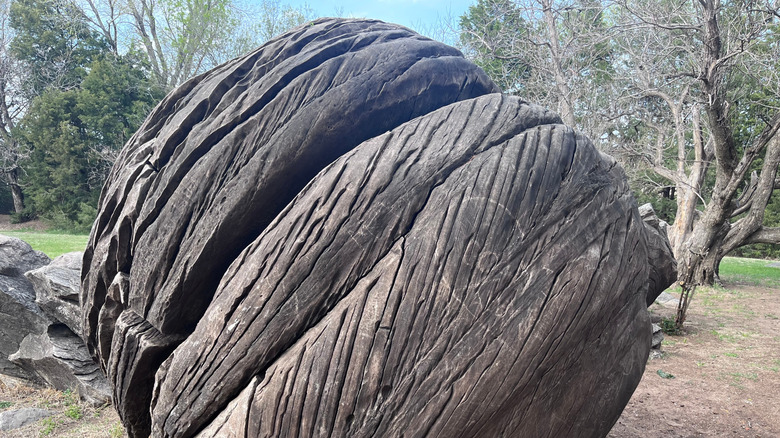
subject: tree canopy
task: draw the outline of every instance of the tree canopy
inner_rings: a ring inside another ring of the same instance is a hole
[[[461,19],[461,41],[469,53],[500,81],[511,78],[505,89],[557,109],[566,123],[584,131],[606,151],[617,156],[632,177],[632,185],[643,199],[652,199],[672,223],[667,231],[678,261],[679,279],[687,293],[698,285],[718,281],[718,266],[723,256],[749,244],[780,244],[780,228],[766,209],[777,204],[773,197],[780,160],[780,47],[780,4],[777,0],[725,2],[714,0],[669,1],[619,0],[613,2],[533,0],[482,0]],[[519,13],[522,25],[512,38],[495,38],[496,25]],[[495,72],[494,64],[504,69],[516,65],[515,75]]]
[[[99,192],[118,152],[166,92],[188,79],[259,45],[266,39],[314,16],[310,8],[291,8],[275,0],[264,0],[259,4],[249,6],[229,0],[0,0],[0,165],[0,173],[13,198],[17,220],[39,215],[62,228],[85,230],[92,224]]]

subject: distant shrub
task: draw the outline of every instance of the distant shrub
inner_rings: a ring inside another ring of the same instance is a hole
[[[11,213],[10,218],[11,223],[15,224],[19,224],[27,222],[36,219],[37,215],[32,209],[26,209],[21,212],[17,213]]]
[[[86,203],[81,203],[75,218],[68,215],[62,211],[47,212],[43,217],[46,223],[54,230],[60,231],[72,234],[85,234],[89,233],[92,225],[97,215],[97,209]]]

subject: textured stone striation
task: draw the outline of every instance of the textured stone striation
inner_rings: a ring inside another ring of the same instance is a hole
[[[49,262],[49,258],[42,253],[34,251],[27,243],[15,238],[0,235],[0,375],[24,380],[31,384],[47,386],[60,390],[72,390],[78,392],[82,399],[94,405],[105,405],[111,401],[111,391],[105,376],[91,356],[80,334],[80,307],[78,302],[82,253],[76,252],[63,255]]]

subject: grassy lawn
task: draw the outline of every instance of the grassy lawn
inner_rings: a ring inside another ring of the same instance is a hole
[[[722,260],[720,267],[720,274],[721,280],[725,283],[734,283],[758,286],[775,287],[780,287],[780,267],[775,267],[767,266],[774,261],[769,260],[727,257]]]
[[[59,234],[55,233],[31,231],[4,231],[0,230],[0,234],[18,238],[26,242],[31,245],[33,249],[41,251],[48,255],[52,259],[62,254],[75,251],[83,251],[86,247],[88,239],[88,235]]]

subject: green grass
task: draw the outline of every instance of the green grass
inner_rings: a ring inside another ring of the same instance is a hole
[[[51,232],[21,231],[0,231],[0,234],[18,238],[28,243],[32,248],[43,252],[51,258],[54,258],[62,254],[75,251],[83,251],[86,247],[88,239],[87,235],[62,234]]]
[[[776,287],[780,286],[780,268],[766,266],[773,261],[765,260],[729,257],[725,257],[720,264],[720,277],[724,282],[766,286],[769,287]]]

